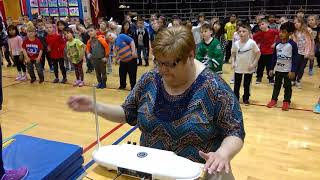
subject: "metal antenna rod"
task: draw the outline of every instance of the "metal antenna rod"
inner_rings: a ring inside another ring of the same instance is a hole
[[[97,146],[98,144],[97,149],[97,151],[100,147],[100,138],[99,125],[98,116],[97,109],[96,94],[96,87],[97,86],[93,85],[93,100],[94,110],[95,116],[96,130]]]

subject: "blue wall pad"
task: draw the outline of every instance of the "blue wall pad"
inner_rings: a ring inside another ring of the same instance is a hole
[[[47,140],[29,136],[21,135],[15,136],[15,141],[3,150],[3,157],[5,169],[9,169],[16,168],[23,166],[29,168],[29,174],[26,179],[28,180],[43,179],[53,179],[60,174],[71,165],[71,163],[79,159],[82,155],[82,148],[76,145],[69,144]]]
[[[82,168],[82,163],[83,165],[84,161],[83,157],[80,157],[79,159],[74,162],[66,169],[64,171],[54,178],[56,180],[61,180],[59,179],[63,180],[66,179],[74,174],[78,169]]]

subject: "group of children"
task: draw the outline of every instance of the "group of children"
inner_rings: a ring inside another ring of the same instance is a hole
[[[244,91],[243,100],[244,104],[249,105],[250,89],[253,74],[256,73],[256,84],[261,84],[265,68],[266,69],[269,83],[273,85],[273,91],[271,100],[266,106],[270,108],[275,107],[282,84],[285,90],[284,99],[282,109],[287,111],[291,105],[292,87],[302,88],[301,82],[307,62],[309,62],[309,75],[312,75],[315,57],[320,62],[319,52],[320,42],[320,28],[318,23],[319,19],[316,15],[309,16],[306,23],[304,17],[298,16],[290,23],[285,17],[281,18],[280,25],[276,24],[273,15],[266,18],[263,14],[256,16],[257,25],[252,28],[250,25],[237,20],[237,16],[232,14],[227,24],[216,18],[209,23],[205,21],[205,15],[199,14],[199,25],[195,27],[189,22],[184,23],[175,16],[170,26],[186,25],[193,33],[195,37],[201,37],[197,44],[196,59],[207,65],[214,72],[222,75],[223,64],[230,61],[234,74],[233,79],[235,96],[240,99],[239,93],[242,80],[244,77]],[[167,27],[165,19],[152,14],[150,23],[146,23],[143,18],[138,17],[136,24],[132,22],[130,16],[127,16],[121,27],[112,22],[107,22],[99,18],[99,29],[89,23],[69,25],[64,21],[60,20],[55,24],[38,21],[37,28],[27,21],[26,36],[22,31],[18,31],[16,26],[10,25],[8,29],[9,38],[8,43],[10,52],[18,71],[17,80],[27,80],[26,71],[27,69],[32,83],[37,79],[34,72],[35,67],[39,77],[39,84],[44,81],[43,70],[46,58],[55,76],[54,83],[67,83],[67,70],[74,70],[76,75],[74,86],[84,86],[83,61],[87,62],[87,72],[95,71],[98,83],[97,88],[106,88],[107,74],[112,72],[112,63],[114,59],[119,63],[120,89],[126,88],[126,77],[129,73],[131,88],[135,86],[138,65],[142,65],[143,58],[145,65],[149,66],[149,51],[151,47],[151,43],[158,31]],[[61,82],[59,78],[59,67],[62,75]]]
[[[267,18],[263,15],[258,15],[257,21],[257,25],[253,28],[248,24],[235,20],[236,15],[231,15],[230,20],[224,27],[224,31],[225,39],[214,38],[216,34],[221,34],[221,24],[218,20],[211,22],[211,26],[207,22],[200,27],[202,40],[197,47],[196,59],[204,63],[213,71],[220,74],[222,73],[222,65],[229,62],[229,56],[234,75],[231,82],[234,84],[234,92],[238,99],[240,99],[239,93],[242,80],[244,77],[244,90],[243,101],[245,105],[249,105],[250,89],[253,74],[256,73],[256,84],[261,84],[265,68],[266,69],[269,82],[273,87],[273,91],[271,101],[267,103],[267,107],[271,108],[276,106],[282,84],[284,88],[284,98],[282,106],[282,110],[286,111],[289,110],[292,96],[292,86],[302,89],[301,80],[304,74],[304,69],[309,61],[309,75],[313,76],[313,70],[315,57],[317,58],[319,67],[320,30],[318,16],[314,15],[309,16],[306,23],[304,18],[300,16],[295,17],[293,22],[289,22],[285,17],[279,25],[275,23],[274,16]],[[317,104],[313,110],[320,113],[320,104]],[[229,44],[232,39],[232,45]],[[224,51],[222,47],[226,47]],[[225,54],[225,59],[222,58]],[[231,55],[228,54],[230,50]]]
[[[19,28],[12,24],[8,26],[7,30],[8,34],[8,49],[10,53],[18,72],[16,79],[18,81],[23,81],[27,80],[26,69],[30,77],[30,82],[34,83],[37,79],[34,71],[34,67],[37,72],[40,84],[44,82],[44,72],[45,60],[47,59],[50,71],[54,72],[55,78],[52,83],[67,83],[67,71],[74,71],[76,76],[75,86],[81,87],[85,85],[84,81],[83,62],[87,61],[88,73],[95,71],[97,80],[97,88],[106,88],[107,74],[112,72],[112,66],[113,56],[120,65],[119,71],[120,77],[120,85],[119,89],[126,89],[126,77],[129,73],[131,88],[133,88],[136,82],[137,66],[137,57],[135,42],[138,44],[138,52],[143,51],[146,64],[148,67],[148,51],[150,45],[148,31],[144,29],[143,21],[139,22],[135,30],[137,35],[132,38],[125,34],[120,34],[116,31],[118,27],[115,23],[113,26],[115,29],[107,29],[105,21],[101,21],[98,29],[93,25],[88,22],[87,26],[80,24],[68,24],[65,20],[61,20],[56,23],[45,23],[40,19],[35,26],[31,21],[26,21],[24,26]],[[63,78],[59,80],[59,68]],[[140,57],[140,63],[141,65],[141,54]],[[10,62],[10,57],[7,58]]]
[[[292,94],[292,86],[302,89],[301,82],[307,62],[309,62],[309,75],[313,75],[313,70],[315,54],[315,50],[320,48],[316,46],[317,41],[316,37],[320,35],[319,27],[314,30],[316,31],[312,37],[311,29],[307,27],[305,20],[301,17],[296,17],[293,22],[283,22],[280,26],[279,30],[268,28],[271,26],[266,19],[262,20],[259,25],[261,30],[253,34],[253,38],[260,47],[261,54],[260,59],[258,62],[257,74],[257,78],[256,82],[257,84],[261,83],[261,79],[263,74],[264,68],[266,66],[269,82],[269,83],[273,85],[273,91],[271,100],[266,106],[270,108],[275,107],[277,104],[278,97],[282,84],[284,88],[284,98],[282,108],[282,110],[288,110],[290,106]],[[309,22],[318,22],[318,16],[313,15],[308,17],[309,26],[313,24]],[[319,105],[316,105],[314,111],[316,112],[320,112]],[[235,82],[235,92],[238,93],[239,89],[237,84]],[[241,61],[238,57],[234,57],[235,61]],[[239,53],[241,51],[237,49]],[[247,94],[245,89],[245,94]]]

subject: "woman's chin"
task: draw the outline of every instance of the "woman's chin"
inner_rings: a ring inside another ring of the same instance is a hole
[[[171,75],[167,75],[169,74],[165,75],[162,75],[163,78],[166,82],[170,82],[174,81],[174,77]]]

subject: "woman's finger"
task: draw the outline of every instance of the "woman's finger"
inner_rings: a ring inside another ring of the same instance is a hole
[[[205,160],[207,161],[209,159],[209,155],[208,154],[203,152],[204,151],[199,151],[199,155]]]
[[[217,159],[216,158],[214,162],[213,162],[208,170],[209,173],[211,174],[216,171],[218,166],[220,162],[221,161]]]
[[[208,170],[210,167],[214,160],[215,159],[209,158],[206,162],[204,166],[204,170],[207,171],[208,171]]]
[[[221,162],[220,162],[217,168],[217,172],[219,172],[219,173],[223,171],[225,166],[225,163]]]
[[[229,163],[225,164],[225,169],[226,173],[230,173],[231,171],[230,163],[228,162]]]

